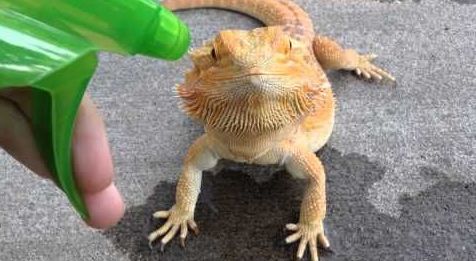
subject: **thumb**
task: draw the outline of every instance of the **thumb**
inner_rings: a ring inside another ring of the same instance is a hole
[[[86,94],[79,108],[73,139],[73,162],[76,182],[86,204],[89,214],[88,225],[98,228],[107,228],[117,223],[124,213],[124,204],[121,196],[113,182],[113,166],[103,122],[92,101]],[[36,146],[31,126],[30,116],[24,112],[28,110],[30,101],[29,90],[24,88],[0,92],[0,146],[15,158],[34,172],[44,177],[50,177],[49,172]]]

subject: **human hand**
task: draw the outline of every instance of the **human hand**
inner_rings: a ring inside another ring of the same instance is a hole
[[[113,165],[103,122],[95,106],[87,94],[85,95],[79,109],[74,131],[72,145],[73,165],[76,182],[84,200],[89,213],[89,219],[85,222],[93,228],[107,228],[117,223],[124,213],[124,205],[121,196],[113,182]],[[31,128],[30,115],[30,92],[28,88],[13,88],[0,91],[0,147],[6,150],[11,155],[41,177],[50,178],[51,176],[37,149]]]

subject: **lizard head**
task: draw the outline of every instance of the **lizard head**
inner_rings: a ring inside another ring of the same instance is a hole
[[[278,27],[265,27],[249,31],[235,30],[222,31],[213,40],[190,52],[194,67],[186,75],[185,83],[178,87],[179,96],[183,99],[185,110],[191,117],[199,119],[209,127],[232,133],[261,133],[276,130],[301,118],[314,108],[315,103],[313,97],[320,92],[318,86],[326,80],[324,75],[316,64],[308,46],[301,42],[292,38]]]

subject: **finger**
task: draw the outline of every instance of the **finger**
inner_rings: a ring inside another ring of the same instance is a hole
[[[385,71],[382,70],[381,74],[385,77],[392,81],[396,81],[396,79],[390,74]]]
[[[288,224],[286,224],[286,229],[292,231],[297,231],[298,229],[298,225],[290,223]]]
[[[181,226],[177,224],[173,226],[171,230],[167,233],[165,237],[163,237],[161,241],[162,245],[164,245],[168,243],[175,235],[180,227]]]
[[[381,81],[383,77],[379,74],[376,72],[372,70],[369,70],[369,72],[373,78],[374,78],[380,81],[380,79]]]
[[[149,243],[153,242],[154,240],[163,235],[167,232],[172,225],[172,223],[169,219],[167,222],[158,229],[151,233],[150,233],[148,237]]]
[[[90,225],[97,228],[106,228],[116,223],[123,216],[124,210],[122,199],[116,188],[112,183],[112,162],[102,122],[90,100],[86,95],[79,110],[73,141],[73,146],[75,178],[82,193],[89,212],[89,218],[86,222]],[[27,114],[28,106],[28,89],[24,88],[18,91],[1,92],[0,117],[2,121],[0,128],[0,145],[21,162],[41,176],[48,177],[49,173],[37,149]],[[12,102],[4,97],[9,97],[18,102]]]
[[[187,222],[191,229],[195,234],[196,235],[200,234],[199,233],[199,230],[197,225],[195,221],[193,220],[188,220]]]
[[[168,218],[170,214],[170,211],[158,211],[154,213],[153,216],[155,218]]]
[[[379,74],[386,78],[392,80],[390,81],[395,81],[396,79],[391,75],[387,72],[380,68],[376,66],[374,66],[373,65],[372,70],[377,72]]]
[[[311,260],[314,261],[318,261],[318,255],[316,239],[314,238],[312,238],[309,243],[309,247],[311,255]]]
[[[14,101],[8,99],[1,95],[0,98],[0,146],[12,156],[31,170],[42,177],[50,177],[50,174],[38,150],[37,149],[30,123],[27,118],[27,117]]]
[[[113,169],[111,156],[103,122],[89,96],[85,95],[78,111],[73,138],[73,164],[76,181],[85,201],[89,214],[88,224],[97,228],[107,228],[117,223],[124,213],[124,205],[121,197],[117,189],[112,182],[113,174]]]
[[[113,176],[113,169],[111,156],[103,122],[95,106],[90,99],[88,95],[85,95],[79,109],[75,125],[73,140],[74,167],[76,179],[79,187],[83,192],[95,192],[100,191],[111,184]]]
[[[155,230],[154,232],[150,233],[148,237],[149,243],[150,248],[152,248],[152,244],[150,244],[160,236],[159,233],[159,229]]]
[[[117,223],[124,214],[125,209],[122,198],[120,194],[115,185],[112,182],[110,185],[101,191],[94,193],[87,193],[83,194],[83,198],[88,209],[89,217],[86,221],[87,224],[92,227],[102,229],[108,228]]]
[[[188,229],[187,222],[183,222],[181,225],[181,230],[180,234],[181,244],[182,247],[185,247],[185,239],[188,233]]]
[[[171,220],[169,219],[168,221],[157,230],[157,235],[160,236],[164,235],[172,226],[173,224]]]
[[[301,240],[298,247],[297,256],[300,259],[302,259],[306,248],[307,242],[307,240],[305,239],[301,239]]]
[[[365,59],[368,59],[366,60],[371,61],[378,57],[378,55],[371,53],[364,55]]]
[[[320,244],[323,248],[327,249],[331,246],[330,245],[329,241],[325,235],[321,233],[321,234],[318,235],[318,239]]]
[[[371,77],[369,73],[365,70],[363,70],[362,73],[366,79],[370,79]]]
[[[292,243],[296,241],[300,238],[301,238],[302,234],[299,232],[297,232],[293,234],[287,237],[286,236],[285,242],[289,244],[290,243]]]

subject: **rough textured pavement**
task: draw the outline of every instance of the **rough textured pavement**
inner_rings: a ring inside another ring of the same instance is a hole
[[[335,131],[328,145],[319,153],[327,170],[329,207],[326,229],[335,253],[323,255],[322,260],[473,260],[476,253],[476,164],[475,156],[476,134],[476,0],[415,1],[329,0],[301,1],[302,6],[310,13],[319,31],[336,38],[347,46],[380,54],[376,63],[391,71],[398,80],[397,87],[363,82],[349,73],[331,72],[330,77],[339,103]],[[101,232],[86,228],[72,210],[63,196],[48,182],[34,177],[4,153],[0,153],[0,260],[290,260],[294,248],[281,243],[285,235],[282,229],[284,224],[296,220],[303,184],[290,178],[284,171],[268,178],[265,171],[236,168],[204,177],[203,190],[196,216],[202,232],[198,237],[190,237],[186,251],[182,251],[175,239],[164,254],[149,250],[145,236],[159,224],[149,217],[154,210],[168,208],[173,202],[174,185],[184,153],[192,140],[200,134],[200,126],[190,121],[177,108],[178,99],[174,98],[173,85],[181,81],[183,73],[191,64],[187,58],[173,64],[141,57],[126,58],[107,54],[101,56],[99,69],[89,89],[105,117],[116,166],[116,183],[124,195],[128,208],[123,221],[112,230]],[[193,10],[179,13],[191,25],[195,47],[224,28],[252,28],[260,25],[257,21],[235,13],[215,10]],[[261,172],[257,180],[248,174]]]

